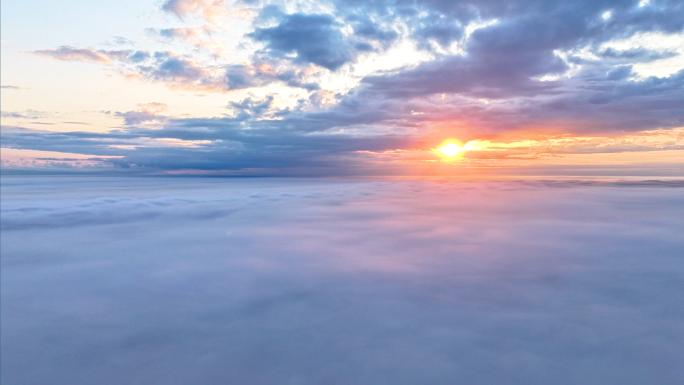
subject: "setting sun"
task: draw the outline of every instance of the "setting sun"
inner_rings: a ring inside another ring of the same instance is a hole
[[[438,149],[438,151],[445,155],[449,157],[453,157],[457,155],[462,151],[464,150],[464,148],[457,145],[458,144],[452,143],[450,143],[445,145]]]
[[[436,151],[449,158],[455,157],[462,152],[466,151],[479,150],[487,147],[488,141],[473,140],[466,143],[462,146],[460,146],[458,141],[449,140],[442,143],[441,147],[437,148]]]

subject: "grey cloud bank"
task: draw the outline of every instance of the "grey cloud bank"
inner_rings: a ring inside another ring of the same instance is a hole
[[[192,384],[317,384],[454,384],[677,384],[684,376],[684,239],[684,186],[681,182],[503,181],[412,181],[190,178],[2,177],[2,304],[2,384]]]

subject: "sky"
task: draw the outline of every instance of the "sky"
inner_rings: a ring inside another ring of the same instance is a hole
[[[486,181],[289,178],[254,178],[26,176],[3,177],[1,222],[1,376],[3,384],[117,384],[451,384],[455,382],[471,384],[680,384],[684,373],[684,237],[684,184],[680,181],[570,180]]]
[[[583,1],[482,0],[478,1],[377,1],[335,0],[331,1],[187,0],[99,2],[3,0],[1,20],[2,173],[86,173],[309,176],[424,176],[514,174],[537,175],[629,175],[684,176],[684,6],[679,0]],[[446,145],[458,151],[450,156],[439,150]]]

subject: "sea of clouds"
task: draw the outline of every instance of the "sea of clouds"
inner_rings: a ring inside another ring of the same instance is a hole
[[[1,381],[5,384],[639,384],[679,384],[684,373],[684,183],[648,181],[456,181],[89,177],[3,177],[1,217]]]

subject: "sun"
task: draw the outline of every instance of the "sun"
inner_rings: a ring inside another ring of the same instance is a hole
[[[484,142],[480,140],[473,140],[461,145],[461,142],[451,139],[449,139],[442,142],[439,148],[433,149],[432,150],[440,155],[447,160],[451,161],[462,157],[464,152],[472,151],[481,150],[487,147],[486,144],[490,142]]]
[[[446,156],[451,157],[458,155],[462,150],[463,152],[464,148],[457,145],[457,144],[453,143],[449,143],[439,148],[438,147],[438,151]]]

